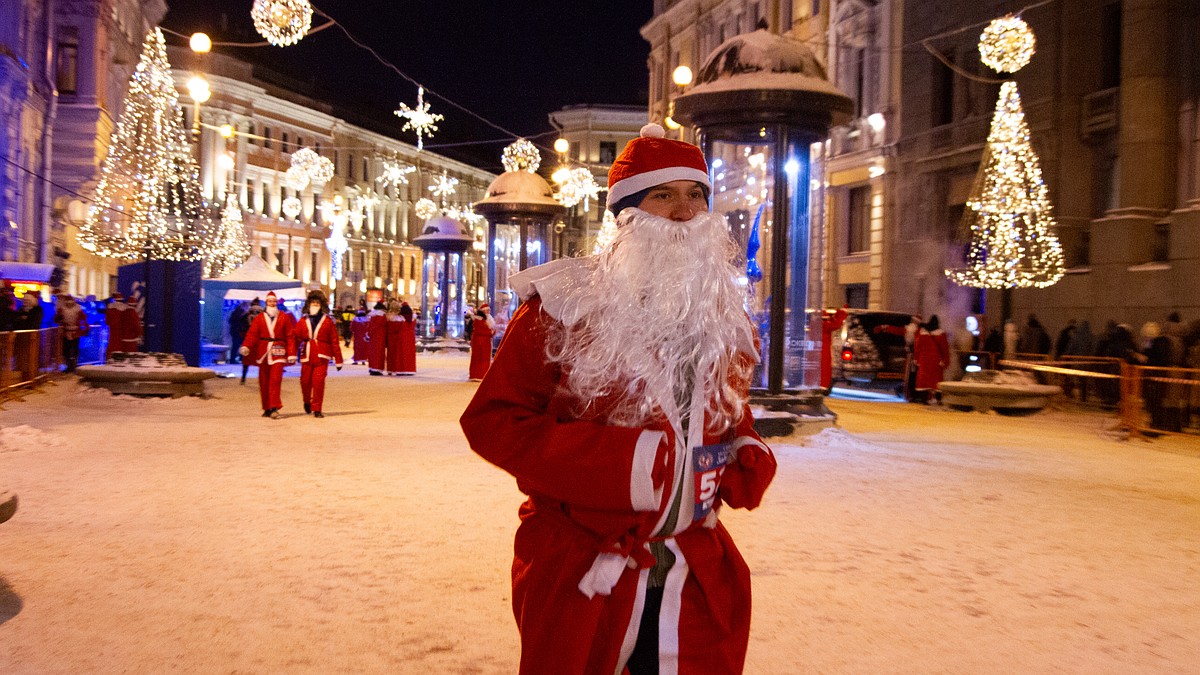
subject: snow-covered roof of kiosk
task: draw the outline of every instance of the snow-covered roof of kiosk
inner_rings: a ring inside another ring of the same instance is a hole
[[[424,250],[435,251],[463,251],[470,247],[475,240],[462,223],[445,215],[440,215],[426,221],[422,234],[414,239],[412,242]]]
[[[696,83],[688,93],[723,91],[734,89],[800,89],[842,96],[846,95],[830,82],[823,67],[807,44],[791,38],[770,33],[763,28],[749,33],[735,36],[727,40],[711,53],[696,77]]]
[[[498,176],[487,188],[487,196],[474,204],[478,206],[499,205],[523,204],[561,207],[554,198],[552,189],[548,182],[537,174],[523,170],[505,172]]]
[[[272,288],[276,287],[283,288],[303,286],[303,282],[281,273],[276,270],[260,257],[252,255],[240,266],[224,276],[207,281],[233,283],[266,284]]]
[[[847,122],[853,109],[853,101],[829,80],[823,67],[807,44],[788,36],[773,34],[763,28],[727,39],[708,56],[696,77],[696,83],[676,100],[677,117],[689,123],[698,110],[715,106],[746,105],[755,106],[761,98],[741,100],[740,92],[775,92],[791,94],[785,99],[761,100],[766,108],[795,106],[832,116],[834,125]]]

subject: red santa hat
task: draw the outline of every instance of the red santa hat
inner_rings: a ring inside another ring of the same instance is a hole
[[[274,291],[270,291],[266,296],[266,300],[274,299],[278,300],[276,293]]]
[[[124,296],[121,292],[117,291],[112,294],[112,299],[116,301],[122,301],[124,300]]]
[[[678,180],[696,181],[711,190],[707,165],[702,152],[697,146],[684,142],[665,138],[665,131],[661,125],[651,123],[642,127],[639,138],[635,138],[627,144],[610,168],[607,203],[613,204],[637,192],[665,183]]]
[[[488,303],[483,303],[478,306],[478,309],[485,310],[491,307]]]

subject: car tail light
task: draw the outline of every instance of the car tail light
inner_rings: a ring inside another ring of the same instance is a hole
[[[853,349],[849,346],[843,346],[841,353],[841,361],[846,362],[852,361],[854,356]]]

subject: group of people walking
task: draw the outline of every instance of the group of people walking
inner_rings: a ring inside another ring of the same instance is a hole
[[[382,302],[376,303],[373,310],[367,314],[363,334],[364,356],[372,376],[394,375],[401,376],[411,376],[416,374],[416,315],[407,302],[393,299],[386,304]],[[356,347],[355,360],[359,360],[360,353]]]
[[[337,371],[343,367],[343,360],[334,318],[329,315],[328,300],[322,291],[312,291],[307,297],[304,316],[297,321],[290,313],[280,308],[276,293],[267,293],[265,309],[253,315],[238,351],[244,364],[257,366],[261,402],[264,417],[278,419],[283,406],[281,392],[283,370],[286,365],[301,363],[300,383],[305,413],[318,418],[324,417],[323,406],[326,379],[330,362],[334,361]]]

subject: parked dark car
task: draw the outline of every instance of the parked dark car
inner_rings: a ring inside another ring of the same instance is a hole
[[[902,312],[856,309],[848,309],[846,319],[840,329],[834,332],[831,340],[833,384],[841,383],[852,386],[876,388],[894,384],[897,392],[902,394],[907,355],[905,341],[905,327],[911,322],[911,314]]]

